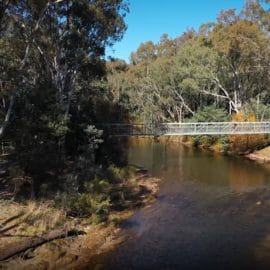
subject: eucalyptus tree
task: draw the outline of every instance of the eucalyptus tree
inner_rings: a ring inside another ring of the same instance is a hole
[[[117,83],[121,93],[118,97],[127,97],[123,103],[128,108],[145,120],[181,121],[186,117],[192,117],[196,111],[204,106],[214,105],[218,108],[223,108],[230,114],[237,113],[247,108],[249,103],[254,103],[254,98],[258,105],[268,105],[270,99],[269,90],[270,81],[269,65],[270,61],[269,38],[269,1],[263,0],[248,0],[242,11],[238,13],[235,9],[223,10],[218,16],[216,22],[204,23],[196,33],[192,28],[179,37],[172,39],[165,34],[161,37],[159,42],[155,44],[151,41],[141,44],[137,50],[131,54],[131,63],[126,70],[112,74],[109,81]]]
[[[8,2],[5,11],[9,23],[4,32],[2,40],[9,35],[10,45],[16,40],[16,35],[19,35],[21,42],[21,48],[15,48],[21,50],[23,54],[14,56],[13,61],[17,62],[17,72],[19,73],[23,71],[27,68],[29,72],[22,78],[19,81],[34,87],[41,75],[41,70],[56,90],[57,103],[61,108],[64,114],[69,115],[71,104],[78,79],[88,80],[99,75],[102,70],[100,67],[102,58],[106,47],[122,37],[125,26],[123,19],[124,13],[127,10],[125,4],[121,0],[103,1],[67,1],[61,0],[49,1],[45,0],[41,1],[36,1],[12,1]],[[6,120],[2,126],[0,135],[4,133],[5,123],[9,121],[14,102],[10,102],[10,106],[7,111]],[[15,89],[10,95],[10,101],[14,100],[19,91]],[[9,81],[15,80],[14,75]],[[12,26],[12,33],[9,31]],[[4,55],[1,57],[8,57]]]
[[[248,0],[245,4],[245,5],[241,13],[242,16],[251,21],[255,22],[260,26],[261,30],[269,32],[270,28],[269,22],[270,20],[270,15],[269,10],[270,12],[270,6],[269,8],[270,1],[268,0]]]
[[[50,171],[60,175],[65,168],[67,155],[74,161],[76,155],[80,155],[84,150],[91,145],[91,158],[96,150],[95,144],[99,144],[100,132],[94,128],[99,103],[109,102],[110,91],[104,87],[101,79],[106,73],[104,57],[106,47],[121,39],[126,28],[124,17],[129,8],[123,0],[84,0],[80,1],[70,0],[30,0],[14,1],[5,1],[4,7],[1,11],[1,22],[4,22],[0,38],[0,55],[1,59],[0,76],[2,106],[0,108],[0,137],[12,139],[16,144],[17,153],[15,157],[17,161],[24,170],[33,175],[42,173],[42,171]]]
[[[176,71],[177,75],[179,94],[185,95],[187,100],[189,111],[196,111],[199,106],[206,105],[209,100],[206,96],[210,96],[212,101],[220,102],[227,99],[226,91],[221,84],[218,77],[219,63],[219,58],[217,53],[208,46],[204,44],[201,39],[197,38],[198,39],[180,49],[175,60]]]
[[[223,24],[217,24],[212,33],[211,41],[213,45],[213,49],[217,52],[220,59],[220,67],[221,67],[218,78],[219,78],[220,88],[230,102],[233,111],[238,112],[244,103],[249,101],[249,99],[258,95],[265,91],[269,91],[269,74],[268,70],[269,64],[269,37],[266,33],[262,31],[257,23],[245,19],[241,19],[232,24],[225,25]]]

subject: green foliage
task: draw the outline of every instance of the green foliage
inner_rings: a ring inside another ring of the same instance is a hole
[[[269,99],[270,101],[269,48],[269,11],[266,7],[269,1],[248,1],[243,10],[239,14],[234,10],[223,11],[213,23],[203,25],[197,33],[192,28],[179,37],[171,38],[164,33],[157,44],[150,41],[141,44],[131,56],[130,65],[119,59],[104,60],[105,48],[121,38],[126,28],[124,18],[129,9],[125,0],[39,1],[23,1],[4,1],[0,8],[0,97],[2,106],[0,108],[0,138],[10,140],[14,143],[15,149],[9,160],[11,167],[10,176],[21,174],[33,179],[36,196],[54,196],[59,193],[59,200],[67,203],[69,197],[73,203],[72,209],[88,215],[106,216],[109,208],[114,204],[114,200],[119,203],[125,195],[112,188],[115,183],[131,184],[126,180],[132,178],[132,170],[118,168],[126,165],[125,141],[120,142],[102,131],[99,124],[124,121],[163,122],[175,122],[192,121],[201,122],[228,121],[231,113],[242,111],[256,116],[257,120],[270,120]],[[228,145],[227,137],[202,136],[194,138],[197,143],[209,146],[215,144]]]
[[[102,130],[98,130],[95,126],[91,125],[88,125],[86,129],[84,131],[86,134],[88,138],[88,144],[91,150],[92,149],[97,149],[99,144],[100,144],[104,141],[101,139],[100,139],[102,135],[103,131]]]
[[[266,93],[262,93],[262,94],[256,97],[257,98],[253,98],[247,103],[246,103],[243,110],[246,115],[254,115],[257,121],[269,121],[270,119],[270,106],[265,99],[266,97],[267,99],[267,95]]]
[[[108,200],[104,200],[101,195],[95,195],[86,193],[82,193],[78,198],[74,204],[74,211],[80,216],[90,216],[93,221],[98,222],[106,221],[106,220],[108,216],[110,207],[110,202],[108,198]]]
[[[15,146],[14,154],[10,158],[10,174],[13,178],[12,166],[18,168],[16,176],[27,176],[32,179],[36,197],[44,196],[54,198],[55,194],[67,194],[73,198],[77,192],[83,194],[89,187],[85,187],[85,182],[96,177],[100,172],[100,168],[105,167],[114,159],[116,163],[122,157],[121,153],[122,149],[117,152],[118,158],[113,157],[114,148],[118,148],[119,142],[111,146],[111,142],[97,125],[106,121],[116,121],[122,117],[128,118],[127,112],[123,110],[120,117],[121,107],[116,100],[112,102],[112,91],[106,83],[106,70],[104,58],[106,47],[121,39],[126,28],[124,20],[125,15],[128,11],[128,6],[125,0],[109,1],[105,0],[61,1],[6,1],[0,8],[0,20],[1,24],[0,33],[0,96],[1,100],[0,115],[0,137],[13,142]],[[95,202],[100,203],[107,201],[96,194],[91,207],[95,208]],[[120,63],[117,70],[124,69],[124,64]],[[91,201],[82,196],[81,201]],[[94,214],[99,210],[93,210]]]
[[[221,108],[216,108],[216,107],[212,105],[213,106],[208,106],[201,109],[197,111],[195,115],[188,121],[195,122],[224,122],[229,121],[229,117],[225,110]],[[221,145],[226,151],[228,144],[228,137],[226,136],[216,136],[204,135],[202,136],[194,136],[193,139],[195,145],[200,145],[207,148],[217,143]]]
[[[126,198],[130,197],[130,190],[134,185],[132,181],[136,169],[129,167],[124,167],[122,168],[112,165],[105,170],[96,173],[96,175],[92,180],[82,181],[82,185],[80,188],[75,184],[78,178],[74,179],[74,175],[69,182],[67,178],[67,187],[64,192],[58,192],[54,199],[57,205],[66,208],[72,215],[84,217],[90,217],[92,222],[101,222],[106,221],[111,210],[117,208],[122,209],[126,202]]]
[[[224,108],[217,108],[216,106],[212,105],[211,106],[207,106],[200,109],[199,109],[189,121],[192,122],[225,122],[230,120],[230,118]]]
[[[93,221],[97,222],[101,222],[106,220],[108,216],[111,205],[110,198],[110,193],[111,189],[110,185],[108,181],[103,179],[96,178],[93,180],[85,183],[85,191],[77,197],[72,206],[72,210],[78,214],[82,216],[90,216]]]
[[[108,178],[116,182],[122,180],[120,181],[124,181],[130,179],[134,176],[135,173],[134,168],[128,166],[122,167],[124,168],[117,167],[114,165],[110,165],[107,170]]]
[[[221,146],[222,149],[221,150],[222,152],[227,153],[230,149],[230,144],[228,136],[224,135],[223,136],[219,136],[217,140],[217,144]]]
[[[201,108],[215,104],[219,108],[223,108],[227,114],[236,113],[244,109],[255,111],[248,106],[255,102],[251,100],[260,96],[256,101],[261,109],[257,109],[258,120],[267,117],[267,108],[270,96],[270,78],[268,70],[270,53],[269,48],[269,11],[268,4],[264,1],[247,1],[242,11],[238,13],[232,9],[221,11],[215,22],[203,24],[197,33],[192,29],[173,39],[166,34],[162,35],[159,42],[155,44],[151,41],[141,44],[137,50],[131,54],[131,64],[126,66],[120,72],[116,72],[108,78],[109,85],[113,85],[117,97],[130,112],[136,120],[146,122],[182,122],[187,118],[191,118]]]
[[[46,119],[46,116],[43,116],[41,120],[42,120],[48,123],[48,127],[51,131],[54,136],[60,138],[66,135],[68,131],[68,128],[69,116],[63,115],[59,115],[55,121],[51,121],[48,119]]]

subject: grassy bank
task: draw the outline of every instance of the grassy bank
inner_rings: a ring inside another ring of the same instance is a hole
[[[93,219],[93,216],[89,218],[73,217],[69,215],[67,209],[56,208],[54,202],[35,202],[31,201],[24,204],[6,200],[0,201],[0,252],[11,248],[32,237],[41,236],[50,231],[60,228],[76,228],[76,230],[85,232],[84,235],[69,237],[52,241],[41,246],[35,249],[30,249],[8,260],[0,262],[0,269],[79,269],[84,265],[91,265],[96,268],[96,258],[101,254],[108,252],[118,244],[123,241],[119,224],[131,215],[136,209],[154,201],[158,188],[158,179],[150,177],[144,170],[137,169],[132,177],[126,181],[115,184],[115,190],[121,190],[121,205],[118,200],[118,207],[110,207],[106,220],[99,220]]]

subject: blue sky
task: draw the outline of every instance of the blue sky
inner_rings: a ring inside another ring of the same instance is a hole
[[[192,27],[196,30],[202,23],[214,21],[219,13],[222,9],[235,8],[239,11],[243,6],[246,0],[129,0],[130,6],[130,13],[127,15],[126,20],[128,27],[123,39],[112,47],[107,49],[107,56],[110,56],[123,59],[128,61],[130,53],[138,48],[141,43],[150,40],[157,42],[162,34],[166,33],[173,38],[182,34],[187,28]]]

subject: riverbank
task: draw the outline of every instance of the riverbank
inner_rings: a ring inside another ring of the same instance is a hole
[[[98,265],[98,260],[99,254],[103,254],[110,251],[116,246],[124,240],[119,224],[133,214],[135,210],[151,203],[154,201],[158,190],[159,179],[152,177],[144,170],[137,170],[133,180],[134,183],[131,196],[125,199],[125,208],[118,211],[113,211],[110,213],[107,221],[101,224],[94,224],[87,219],[69,217],[64,210],[54,208],[50,202],[43,203],[29,202],[25,205],[5,200],[0,201],[0,254],[13,249],[21,243],[38,236],[41,238],[47,233],[57,229],[76,230],[80,235],[58,239],[42,245],[34,249],[28,249],[24,252],[7,260],[0,262],[0,269],[24,270],[39,269],[80,269],[85,265],[91,265],[95,270]]]
[[[264,146],[270,143],[269,139],[267,140],[263,140],[257,144],[252,144],[252,147],[242,148],[244,149],[238,149],[234,146],[235,142],[231,142],[231,145],[228,141],[227,144],[223,144],[217,141],[212,144],[196,144],[194,140],[191,136],[170,136],[166,137],[161,137],[157,140],[166,143],[174,143],[184,145],[188,147],[194,147],[202,149],[206,149],[216,153],[232,155],[237,155],[244,156],[252,160],[255,160],[261,162],[270,162],[270,146]],[[238,141],[237,136],[238,135],[234,135],[234,140]],[[261,150],[253,150],[257,148]],[[251,136],[252,135],[246,135]]]
[[[266,147],[258,151],[256,151],[246,156],[249,158],[249,159],[261,162],[270,162],[270,146]]]

